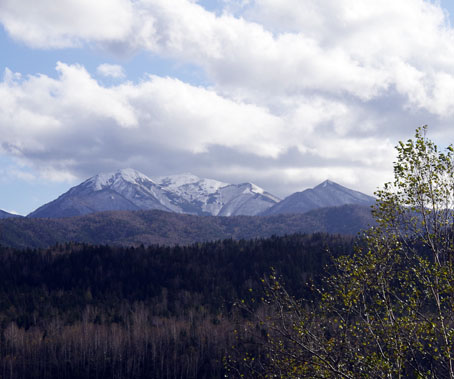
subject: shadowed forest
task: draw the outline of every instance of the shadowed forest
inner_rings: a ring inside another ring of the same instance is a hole
[[[231,349],[242,330],[242,326],[252,316],[233,303],[245,300],[254,305],[254,312],[261,313],[261,306],[251,300],[251,293],[256,294],[262,292],[261,278],[273,268],[283,276],[289,292],[299,297],[309,294],[307,283],[309,279],[317,280],[333,257],[351,252],[354,240],[350,237],[321,234],[311,234],[236,241],[230,240],[186,246],[165,247],[159,246],[128,248],[79,244],[62,244],[50,249],[36,250],[15,250],[7,247],[0,250],[0,378],[220,378],[226,374],[223,359]]]

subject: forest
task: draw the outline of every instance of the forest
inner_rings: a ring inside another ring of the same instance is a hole
[[[0,378],[220,378],[227,374],[224,360],[251,316],[235,303],[250,302],[251,295],[262,292],[261,278],[273,268],[284,278],[290,292],[299,297],[309,294],[309,282],[317,281],[335,257],[351,253],[355,238],[338,235],[315,234],[295,235],[249,240],[228,240],[184,246],[114,247],[110,246],[67,243],[44,249],[17,250],[4,247],[0,249]],[[255,301],[254,312],[261,312],[262,305]]]

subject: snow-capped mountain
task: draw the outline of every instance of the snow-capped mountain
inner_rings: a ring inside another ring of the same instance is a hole
[[[328,207],[335,207],[349,204],[369,206],[375,203],[375,198],[364,194],[360,192],[349,189],[329,180],[325,181],[312,189],[307,189],[301,192],[296,192],[275,205],[264,211],[262,215],[288,214],[295,213],[304,213],[314,209]]]
[[[102,211],[115,210],[126,210],[157,209],[171,211],[165,204],[167,199],[161,188],[150,179],[136,170],[130,169],[124,169],[113,173],[107,173],[99,174],[72,188],[55,200],[42,206],[30,214],[29,217],[69,217]]]
[[[191,174],[177,175],[152,179],[133,169],[124,169],[111,173],[99,174],[74,187],[54,201],[44,205],[31,213],[28,217],[67,217],[111,210],[148,210],[155,209],[173,212],[200,215],[255,215],[274,205],[279,199],[250,183],[234,185],[210,179],[203,179]]]
[[[231,184],[211,179],[200,178],[191,174],[185,174],[151,178],[133,169],[123,169],[115,172],[98,174],[71,189],[52,202],[46,204],[31,213],[28,217],[69,217],[110,210],[151,210],[155,209],[170,212],[198,215],[227,216],[248,215],[269,215],[295,213],[304,213],[317,208],[339,206],[348,204],[369,205],[376,201],[373,197],[354,191],[328,180],[311,189],[295,193],[281,201],[276,197],[251,183]]]

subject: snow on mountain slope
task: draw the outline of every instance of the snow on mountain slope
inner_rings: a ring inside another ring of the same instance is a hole
[[[329,180],[325,181],[312,189],[307,189],[301,192],[297,192],[289,196],[280,202],[262,213],[264,215],[299,213],[304,213],[314,209],[328,207],[335,207],[349,204],[362,205],[371,205],[375,203],[375,198],[364,194],[360,192],[349,189]]]
[[[151,182],[154,184],[152,180],[145,175],[134,169],[127,168],[111,173],[102,173],[98,174],[84,182],[88,186],[96,190],[101,190],[107,187],[110,187],[114,185],[123,185],[127,183],[136,184]]]
[[[221,201],[224,205],[220,210],[217,215],[223,216],[244,215],[256,215],[264,211],[279,202],[278,198],[266,192],[259,187],[251,183],[244,183],[237,185],[231,185],[221,188],[219,192]]]
[[[212,179],[204,179],[190,173],[185,173],[185,174],[165,176],[157,177],[153,179],[156,183],[169,190],[179,193],[185,187],[189,187],[193,186],[201,189],[205,192],[210,193],[215,193],[219,188],[229,185],[226,183]]]
[[[181,200],[183,211],[190,214],[190,209],[185,207],[182,203],[188,204],[194,209],[199,209],[198,214],[218,215],[222,216],[245,215],[256,215],[278,202],[280,200],[252,183],[245,183],[237,185],[226,183],[211,179],[200,178],[191,174],[184,174],[155,178],[156,183],[158,183],[165,189],[174,193]]]
[[[140,209],[156,209],[179,212],[182,210],[173,203],[169,196],[172,194],[163,189],[161,186],[145,175],[134,169],[127,168],[111,173],[105,173],[99,174],[89,179],[81,185],[86,183],[86,187],[96,191],[103,190],[107,188],[120,194]]]

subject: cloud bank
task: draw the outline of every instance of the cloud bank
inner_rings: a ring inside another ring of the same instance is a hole
[[[11,37],[33,48],[46,49],[74,48],[107,51],[121,58],[145,51],[181,64],[190,64],[202,69],[210,86],[194,86],[175,78],[147,74],[139,83],[122,80],[114,86],[104,87],[84,66],[57,63],[57,78],[37,74],[24,77],[7,69],[0,84],[0,144],[3,152],[30,162],[42,171],[83,177],[101,170],[133,165],[151,175],[187,171],[231,181],[252,180],[281,196],[328,177],[369,192],[389,177],[394,145],[397,140],[411,136],[415,128],[424,123],[432,124],[433,135],[452,140],[453,133],[446,128],[454,113],[454,34],[444,11],[436,4],[421,0],[382,1],[328,0],[267,0],[233,3],[217,14],[208,11],[194,0],[107,0],[99,2],[62,0],[56,5],[51,1],[5,0],[0,3],[0,21]],[[123,80],[124,73],[119,65],[98,66],[98,74]]]

